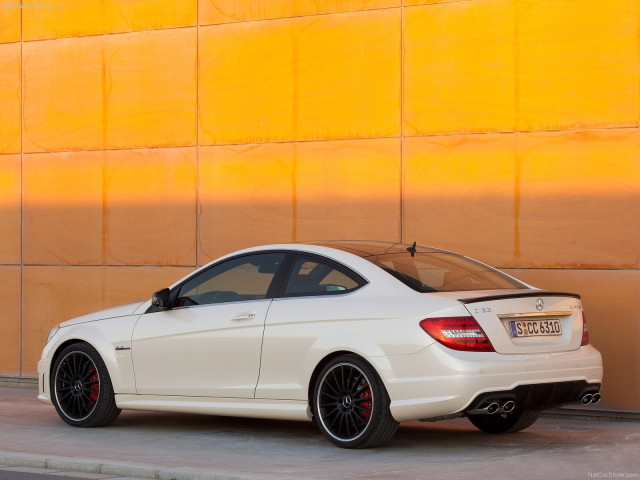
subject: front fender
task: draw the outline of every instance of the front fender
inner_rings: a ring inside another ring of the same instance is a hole
[[[79,324],[61,328],[44,350],[39,366],[39,376],[41,380],[43,373],[48,379],[56,357],[66,345],[75,342],[86,342],[96,349],[107,367],[115,393],[136,393],[131,351],[131,337],[133,328],[140,315],[133,315]],[[44,381],[40,391],[49,395],[49,381]]]

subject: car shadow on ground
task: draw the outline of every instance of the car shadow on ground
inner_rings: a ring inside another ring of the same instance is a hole
[[[387,446],[370,451],[393,453],[427,451],[432,455],[445,454],[458,454],[462,451],[473,452],[472,456],[503,455],[508,451],[513,454],[534,448],[539,452],[561,448],[582,448],[592,444],[588,431],[597,428],[578,424],[570,428],[555,429],[551,419],[540,419],[539,423],[522,432],[512,434],[494,435],[483,433],[471,425],[465,417],[441,422],[403,422],[392,440]],[[308,447],[314,449],[325,447],[330,450],[336,449],[322,435],[317,427],[310,422],[291,421],[151,412],[123,412],[119,419],[108,428],[118,430],[121,436],[128,432],[140,434],[163,431],[176,437],[210,443],[242,441],[245,446],[255,443],[282,449],[292,445],[297,449]]]

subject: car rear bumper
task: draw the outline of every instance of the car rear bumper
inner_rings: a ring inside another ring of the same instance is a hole
[[[465,352],[457,351],[435,344],[414,355],[402,355],[387,357],[377,367],[392,400],[390,410],[396,421],[404,421],[440,417],[462,412],[471,407],[472,402],[486,393],[508,392],[520,386],[580,382],[599,387],[602,380],[602,362],[600,354],[594,347],[586,346],[572,351],[547,354],[510,355],[484,352]],[[552,399],[538,404],[538,408],[547,408],[564,402],[565,396],[560,396],[558,402]],[[539,387],[536,391],[544,392],[546,387]]]

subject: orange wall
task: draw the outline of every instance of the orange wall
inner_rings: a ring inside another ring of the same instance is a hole
[[[4,307],[0,345],[0,374],[32,376],[48,330],[63,319],[145,296],[220,255],[241,247],[268,242],[328,238],[360,238],[412,241],[459,251],[495,265],[539,287],[582,293],[593,344],[603,352],[605,365],[604,408],[640,411],[640,316],[634,303],[640,291],[640,30],[640,0],[421,0],[50,0],[46,2],[22,0],[22,8],[0,7],[0,302]]]

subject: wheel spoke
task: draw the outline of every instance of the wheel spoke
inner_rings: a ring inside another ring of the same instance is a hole
[[[360,426],[366,426],[367,422],[363,422],[361,416],[354,411],[352,411],[352,415],[350,417],[353,423],[354,429],[358,432],[360,432]]]
[[[354,405],[354,409],[357,410],[366,412],[371,413],[372,410],[363,406],[359,405]],[[367,399],[365,400],[369,400],[371,399]]]
[[[343,415],[344,419],[344,424],[347,438],[348,438],[352,437],[350,429],[350,416],[347,412]]]
[[[78,372],[78,359],[76,354],[73,354],[71,357],[72,364],[71,366],[71,370],[72,376],[77,376]]]
[[[369,384],[367,383],[365,383],[365,384],[358,387],[354,393],[354,397],[358,395],[368,388],[369,388]]]
[[[351,391],[351,382],[353,375],[354,368],[351,366],[349,369],[349,373],[347,378],[345,386],[347,391]]]
[[[349,389],[352,393],[354,395],[358,394],[357,393],[357,387],[363,377],[361,372],[358,372],[358,374],[355,378],[352,384],[349,385]]]
[[[334,395],[330,393],[325,390],[321,390],[320,393],[320,394],[325,396],[334,400],[337,400],[338,396],[337,393]]]

